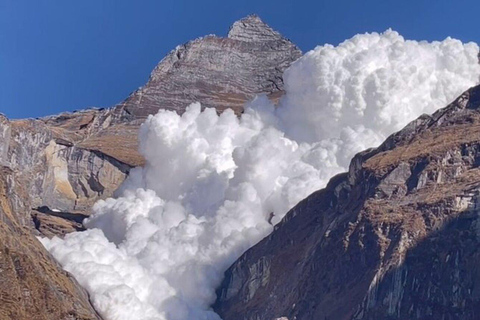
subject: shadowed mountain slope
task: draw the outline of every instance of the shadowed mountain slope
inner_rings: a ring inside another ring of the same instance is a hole
[[[467,91],[449,106],[436,112],[432,116],[425,115],[407,125],[404,129],[388,138],[380,147],[358,154],[352,161],[348,172],[334,177],[325,189],[315,192],[292,209],[271,235],[249,250],[230,267],[222,285],[218,290],[218,298],[214,307],[224,320],[283,319],[295,320],[326,319],[345,320],[358,319],[480,319],[480,224],[478,198],[480,191],[480,85]]]

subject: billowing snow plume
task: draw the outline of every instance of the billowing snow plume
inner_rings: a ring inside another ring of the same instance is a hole
[[[240,119],[228,110],[219,117],[213,109],[202,112],[199,104],[192,104],[182,116],[164,110],[148,118],[140,131],[141,151],[147,161],[145,168],[136,168],[118,192],[118,198],[98,202],[94,208],[94,214],[86,223],[89,231],[67,235],[64,239],[42,239],[43,243],[58,260],[91,294],[94,307],[108,320],[125,320],[166,319],[170,320],[219,319],[208,307],[215,299],[215,288],[220,282],[226,268],[247,249],[269,233],[290,208],[313,191],[322,187],[333,174],[345,170],[351,157],[360,150],[377,145],[389,135],[423,113],[429,113],[445,105],[466,89],[476,84],[480,73],[477,55],[479,50],[476,44],[464,44],[452,39],[434,43],[407,41],[393,31],[383,33],[359,35],[335,47],[326,45],[309,52],[287,70],[285,80],[287,94],[276,109],[265,97],[259,97],[250,104]]]

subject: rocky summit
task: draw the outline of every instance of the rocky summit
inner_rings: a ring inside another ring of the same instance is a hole
[[[352,161],[348,172],[334,177],[325,189],[315,192],[292,209],[271,235],[249,250],[227,270],[222,286],[218,289],[215,310],[224,320],[295,320],[327,319],[343,320],[376,319],[480,319],[480,209],[478,198],[480,191],[480,85],[467,91],[451,104],[430,116],[425,115],[412,122],[399,132],[389,137],[380,147],[360,153]]]
[[[248,100],[259,94],[267,94],[273,99],[277,99],[283,92],[283,71],[295,60],[301,56],[301,51],[292,43],[262,21],[258,16],[252,15],[234,23],[226,38],[219,37],[212,35],[192,41],[178,47],[167,55],[157,66],[153,71],[147,84],[133,93],[122,103],[118,107],[118,111],[123,111],[128,115],[141,118],[156,112],[159,108],[176,111],[181,114],[189,104],[196,101],[201,102],[203,107],[213,107],[220,111],[230,108],[238,113],[242,112],[243,104]]]
[[[62,271],[34,236],[62,236],[70,232],[83,229],[82,220],[90,214],[92,205],[98,200],[111,196],[128,174],[132,167],[143,164],[143,159],[138,152],[137,132],[146,115],[155,113],[160,109],[174,110],[181,114],[191,102],[200,102],[205,107],[215,107],[219,112],[231,107],[238,113],[242,112],[243,104],[258,94],[265,94],[275,101],[283,92],[282,72],[302,54],[298,48],[255,16],[250,16],[235,23],[227,37],[208,36],[179,46],[163,59],[153,71],[147,84],[133,93],[123,102],[110,109],[93,109],[37,119],[13,120],[0,116],[0,274],[0,319],[80,319],[85,320],[99,318],[90,305],[87,295],[66,272]]]

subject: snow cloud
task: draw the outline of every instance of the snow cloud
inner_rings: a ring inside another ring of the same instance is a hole
[[[68,235],[63,239],[42,239],[43,244],[91,295],[94,306],[106,320],[159,320],[220,319],[209,307],[215,301],[215,289],[219,284],[226,269],[247,249],[269,234],[290,208],[312,192],[324,186],[333,175],[345,170],[352,156],[363,149],[374,146],[418,116],[444,106],[469,87],[477,84],[480,73],[477,44],[465,44],[453,39],[430,43],[404,40],[398,33],[389,30],[382,34],[377,33],[358,35],[337,46],[320,46],[304,55],[285,72],[286,94],[276,108],[266,97],[258,97],[248,105],[244,114],[239,119],[229,110],[220,115],[210,108],[202,112],[200,104],[192,104],[182,116],[163,110],[147,119],[140,130],[141,152],[146,157],[146,166],[134,169],[118,191],[118,198],[98,202],[93,209],[94,213],[85,223],[89,230]]]

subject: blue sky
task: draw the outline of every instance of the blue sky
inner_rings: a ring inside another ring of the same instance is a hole
[[[448,35],[466,41],[480,42],[478,19],[480,5],[479,1],[387,1],[367,0],[305,1],[267,0],[225,1],[207,0],[203,1],[105,0],[84,0],[76,1],[54,0],[0,0],[0,111],[12,118],[36,117],[93,106],[106,107],[121,101],[133,90],[145,83],[151,71],[161,58],[177,45],[206,34],[226,35],[229,27],[234,21],[255,12],[267,23],[293,41],[304,51],[325,43],[337,44],[357,33],[376,31],[381,32],[390,27],[409,39],[426,40],[443,40]]]

